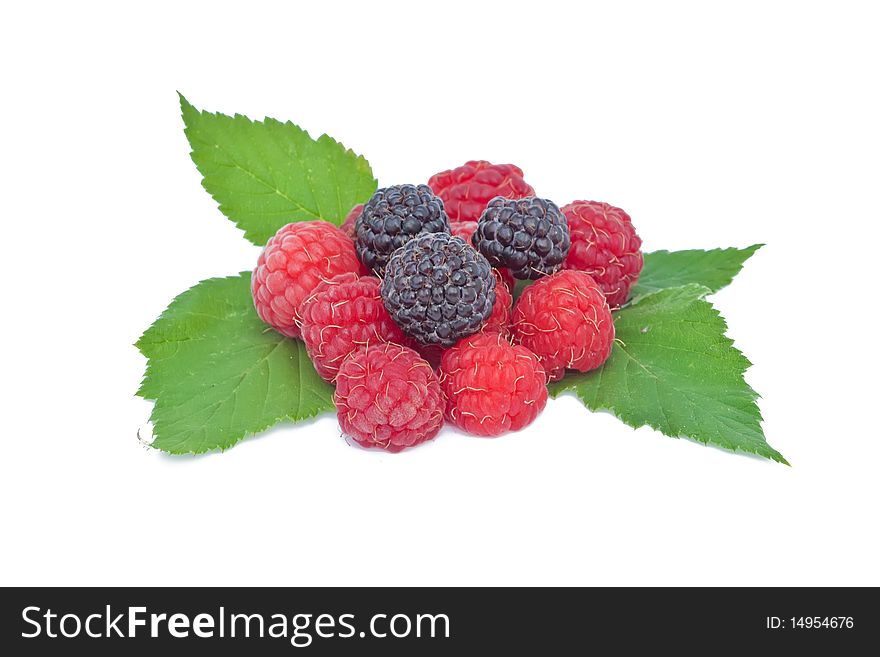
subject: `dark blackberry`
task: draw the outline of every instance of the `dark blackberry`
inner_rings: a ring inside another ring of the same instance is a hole
[[[473,245],[493,266],[510,268],[517,279],[538,279],[560,270],[570,248],[570,234],[565,216],[552,201],[532,196],[515,200],[496,197],[489,202],[480,219],[472,238]]]
[[[437,344],[447,347],[482,328],[491,314],[495,301],[495,277],[487,260],[461,238],[443,233],[436,233],[417,236],[395,252],[388,263],[380,291],[386,308],[392,317],[405,333],[423,344]]]
[[[364,266],[381,277],[392,253],[417,235],[424,233],[450,233],[449,221],[442,200],[435,196],[428,185],[414,185],[404,184],[378,189],[365,205],[355,224],[355,240],[357,254]]]

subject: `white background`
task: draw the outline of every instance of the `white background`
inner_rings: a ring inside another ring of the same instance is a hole
[[[877,18],[870,3],[627,3],[606,7],[544,1],[533,3],[153,3],[138,11],[118,3],[23,3],[2,9],[2,265],[3,269],[0,584],[404,584],[586,584],[879,585],[876,279],[880,162]],[[539,193],[562,204],[577,198],[607,200],[630,212],[648,250],[766,244],[730,288],[714,297],[738,345],[755,364],[746,377],[761,394],[767,439],[791,461],[791,468],[627,427],[610,415],[589,413],[572,397],[552,402],[530,429],[490,441],[446,430],[432,444],[395,456],[348,446],[330,416],[304,426],[278,428],[221,454],[173,459],[139,445],[135,432],[146,426],[152,404],[134,397],[145,363],[132,344],[174,296],[203,278],[250,269],[259,253],[216,208],[188,155],[175,90],[202,109],[294,120],[316,136],[326,131],[369,158],[381,184],[425,181],[432,173],[476,157],[519,164]]]

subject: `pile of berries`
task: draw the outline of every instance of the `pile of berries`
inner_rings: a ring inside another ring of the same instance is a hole
[[[641,243],[625,211],[602,202],[577,201],[561,207],[536,195],[518,167],[471,160],[461,167],[435,174],[426,185],[398,185],[377,190],[367,202],[353,207],[341,228],[320,220],[285,225],[267,242],[251,279],[255,307],[262,320],[285,336],[302,339],[319,376],[336,385],[335,400],[341,431],[359,445],[396,452],[434,438],[445,421],[472,435],[494,436],[529,425],[547,403],[547,382],[561,378],[568,369],[584,372],[601,367],[611,352],[615,333],[611,310],[624,304],[643,266]],[[530,281],[514,304],[516,279]]]

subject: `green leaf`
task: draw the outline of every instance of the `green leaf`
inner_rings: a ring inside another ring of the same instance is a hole
[[[756,402],[758,396],[742,377],[750,363],[725,335],[726,323],[713,306],[703,299],[712,289],[698,284],[690,284],[646,295],[615,314],[616,341],[610,358],[602,367],[592,372],[571,375],[549,387],[553,397],[571,389],[590,410],[609,410],[631,427],[648,425],[671,437],[684,437],[730,450],[752,453],[787,464],[786,460],[766,442],[761,425],[762,418]]]
[[[687,250],[671,252],[664,250],[644,254],[644,266],[637,284],[632,288],[630,296],[633,298],[663,289],[695,283],[708,287],[713,293],[730,284],[747,259],[764,245],[757,244],[743,249],[731,248],[707,250]],[[535,281],[517,281],[513,296],[516,301],[524,289]]]
[[[308,358],[302,342],[284,337],[263,324],[254,310],[250,290],[250,273],[244,272],[237,276],[203,281],[176,298],[135,345],[148,359],[146,374],[137,395],[156,401],[151,416],[154,436],[153,446],[170,453],[200,453],[215,449],[226,449],[247,436],[263,430],[282,420],[299,421],[333,409],[333,388],[318,376]]]
[[[518,301],[525,289],[536,281],[532,280],[523,280],[517,279],[515,282],[514,289],[512,290],[512,294],[514,302]]]
[[[715,293],[729,284],[742,267],[745,261],[763,245],[757,244],[744,249],[731,248],[707,250],[687,250],[670,252],[663,250],[645,254],[644,268],[637,283],[632,290],[632,296],[636,297],[663,289],[695,283],[705,286]]]
[[[270,118],[258,122],[240,115],[230,116],[197,110],[181,94],[180,99],[186,135],[192,148],[192,159],[203,176],[203,186],[219,204],[220,210],[243,230],[247,239],[261,246],[282,226],[292,222],[321,219],[340,225],[353,206],[366,201],[376,189],[377,183],[366,160],[326,135],[314,140],[302,129],[290,122],[283,123]]]

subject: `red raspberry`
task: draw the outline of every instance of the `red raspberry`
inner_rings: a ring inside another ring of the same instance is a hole
[[[363,447],[378,447],[395,453],[433,438],[442,426],[445,401],[437,376],[426,361],[410,348],[388,343],[369,346],[354,353],[344,361],[338,373],[334,398],[339,422],[343,431]]]
[[[350,211],[346,217],[340,228],[343,232],[351,238],[354,239],[356,234],[355,226],[357,218],[359,217],[365,204],[356,204]]]
[[[428,184],[437,196],[443,200],[450,221],[477,221],[491,198],[499,196],[510,199],[516,199],[534,195],[534,189],[524,181],[522,169],[512,164],[494,165],[486,161],[468,161],[462,166],[436,174],[429,179]]]
[[[449,421],[469,433],[484,436],[495,436],[509,430],[519,430],[532,422],[546,405],[547,399],[546,377],[544,369],[536,356],[525,347],[512,345],[498,333],[481,333],[467,337],[445,352],[441,360],[440,382],[447,399],[445,416]]]
[[[581,270],[590,274],[605,294],[611,307],[618,307],[626,302],[631,287],[637,281],[643,265],[643,257],[640,250],[641,240],[636,233],[629,215],[621,209],[602,202],[576,201],[561,208],[568,221],[571,241],[570,251],[563,265],[565,269]]]
[[[438,369],[443,354],[447,349],[438,344],[433,344],[423,345],[414,340],[407,342],[407,345],[414,349],[418,354],[430,364],[433,369]]]
[[[481,332],[496,332],[506,335],[509,333],[511,310],[513,299],[511,294],[504,280],[503,276],[499,270],[493,270],[496,280],[495,293],[496,297],[492,312]]]
[[[451,233],[454,235],[459,237],[469,244],[472,244],[471,238],[478,225],[478,221],[454,221],[450,223]]]
[[[551,380],[561,379],[566,368],[587,371],[600,367],[610,355],[615,333],[612,316],[604,294],[590,275],[579,271],[565,270],[544,278],[525,288],[514,308],[512,319],[512,329],[514,340],[534,352],[541,361]]]
[[[501,277],[508,291],[512,293],[515,288],[516,281],[510,269],[506,268],[493,268]]]
[[[452,234],[459,237],[469,244],[472,244],[472,235],[476,230],[478,225],[478,221],[457,221],[450,224]],[[494,268],[496,272],[500,273],[505,284],[510,291],[514,290],[515,280],[511,271],[506,268]]]
[[[361,347],[384,342],[404,342],[404,333],[392,319],[385,308],[379,290],[381,282],[378,278],[359,276],[353,273],[346,273],[319,284],[300,307],[302,337],[310,357],[319,375],[330,383],[334,381],[341,365],[347,356]]]
[[[300,337],[298,309],[300,305],[320,282],[346,272],[363,272],[362,266],[357,258],[353,242],[340,230],[328,222],[320,221],[310,221],[289,224],[281,228],[268,242],[260,256],[252,277],[251,286],[255,307],[261,319],[279,332],[289,337]]]

